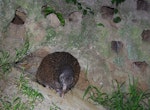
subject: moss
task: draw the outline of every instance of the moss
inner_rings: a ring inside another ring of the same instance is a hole
[[[128,58],[132,60],[142,60],[140,61],[144,60],[147,60],[148,56],[147,58],[148,52],[146,52],[142,46],[143,44],[141,37],[141,35],[142,29],[138,26],[137,26],[130,24],[125,24],[123,28],[119,29],[118,33],[119,33],[122,38],[126,43],[125,48],[128,50],[126,50],[128,54]]]
[[[88,16],[88,18],[84,18],[82,21],[82,23],[81,30],[75,30],[75,29],[71,31],[71,32],[68,36],[68,46],[80,48],[81,47],[89,47],[89,45],[91,45],[97,41],[97,36],[95,34],[96,23],[93,21],[93,16]]]
[[[46,35],[41,43],[41,45],[45,45],[52,44],[52,45],[56,43],[54,40],[55,36],[56,38],[56,33],[54,29],[52,28],[48,28],[46,31],[47,35]]]
[[[101,55],[105,58],[106,58],[110,57],[111,50],[110,49],[110,43],[108,43],[108,40],[107,40],[110,35],[109,36],[109,31],[105,28],[101,28],[101,29],[97,35],[98,39],[98,41],[96,43],[97,48]]]
[[[115,57],[113,62],[118,66],[123,67],[124,63],[124,57],[118,56],[116,57]]]
[[[33,19],[34,17],[36,21],[37,20],[43,16],[41,13],[41,4],[45,4],[41,2],[44,2],[42,1],[36,0],[38,1],[32,0],[28,0],[25,2],[22,0],[17,0],[16,3],[19,7],[20,5],[22,9],[23,8],[27,13],[28,17],[31,16]]]

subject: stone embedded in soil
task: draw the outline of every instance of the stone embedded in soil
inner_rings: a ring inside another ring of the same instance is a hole
[[[60,21],[56,15],[57,14],[52,14],[54,13],[47,15],[46,17],[47,21],[51,27],[52,26],[54,28],[58,27],[58,25],[59,27],[61,23],[60,22]]]
[[[82,13],[76,11],[71,13],[70,13],[68,17],[68,19],[70,22],[79,23],[82,21],[82,15],[83,17]]]
[[[150,30],[143,30],[142,34],[141,35],[143,41],[150,42]]]
[[[138,84],[138,88],[139,88],[144,91],[148,90],[149,89],[149,85],[144,81],[139,81]]]
[[[112,8],[108,6],[102,6],[100,10],[102,18],[105,19],[109,20],[113,18],[114,12],[114,8]]]
[[[148,65],[146,62],[147,61],[137,61],[132,63],[137,66],[142,72],[146,71],[146,69]]]
[[[38,57],[43,58],[50,53],[49,50],[49,48],[48,47],[45,47],[38,49],[32,53],[33,55]]]
[[[121,52],[121,51],[123,47],[123,43],[120,41],[111,41],[111,49],[117,53]]]
[[[137,0],[137,10],[141,10],[148,11],[149,5],[147,1],[143,0]]]
[[[17,9],[15,13],[15,15],[11,23],[15,24],[20,25],[24,24],[27,16],[25,13],[26,12],[23,12],[19,9]]]
[[[15,58],[16,53],[16,49],[19,49],[24,46],[22,45],[25,43],[26,35],[26,30],[25,25],[18,25],[11,23],[10,24],[8,28],[7,27],[7,31],[6,33],[8,34],[5,34],[5,37],[0,45],[2,46],[3,50],[8,51],[10,55],[10,57],[11,57],[13,58],[9,60],[13,60],[14,56]]]
[[[13,20],[12,21],[13,25],[14,24],[20,25],[25,23],[24,22],[19,16],[15,14],[15,16]]]

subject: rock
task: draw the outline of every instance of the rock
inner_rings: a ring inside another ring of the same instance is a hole
[[[44,48],[41,48],[37,50],[34,52],[33,53],[34,56],[38,57],[43,58],[47,55],[49,54],[49,49],[46,47],[42,47]]]
[[[47,15],[46,17],[47,21],[51,27],[52,26],[54,28],[58,28],[56,27],[60,26],[60,22],[57,16],[55,15],[57,14],[52,14],[54,13]]]
[[[69,21],[77,24],[81,23],[82,19],[82,15],[83,17],[82,13],[76,11],[71,13],[70,13],[68,17],[68,19]]]
[[[0,3],[0,21],[1,19],[0,24],[0,33],[1,31],[5,31],[5,30],[14,17],[15,11],[15,7],[16,7],[13,2],[15,1],[11,0],[1,0]]]
[[[18,8],[20,9],[17,9],[15,13],[15,17],[13,18],[12,23],[19,25],[24,24],[27,17],[26,13],[23,11],[21,10],[23,9]]]
[[[142,72],[145,72],[148,65],[145,61],[137,61],[132,63],[137,66]]]
[[[137,10],[141,10],[148,11],[149,5],[147,1],[143,0],[137,0]]]
[[[80,33],[82,29],[81,30],[82,26],[82,23],[81,23],[83,19],[83,16],[81,12],[75,11],[73,12],[71,12],[68,16],[67,21],[66,19],[65,31],[66,29],[65,33],[69,33],[74,31],[76,33]]]
[[[111,41],[111,49],[117,53],[121,52],[123,47],[123,43],[120,41]]]
[[[111,20],[113,18],[114,12],[114,8],[112,8],[108,6],[102,6],[100,10],[102,18],[104,19]]]
[[[150,30],[144,30],[141,35],[143,41],[148,42],[150,42]]]
[[[4,38],[2,44],[1,43],[3,50],[8,51],[9,51],[11,57],[14,57],[16,53],[16,49],[20,49],[23,45],[25,43],[26,37],[26,33],[25,26],[23,25],[18,25],[11,23],[10,24],[8,28],[6,37]]]
[[[25,23],[24,22],[19,16],[15,14],[15,16],[12,21],[13,24],[21,25]]]

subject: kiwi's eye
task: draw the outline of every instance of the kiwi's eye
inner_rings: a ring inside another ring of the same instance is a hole
[[[62,82],[64,78],[64,74],[62,74],[59,76],[59,80]]]

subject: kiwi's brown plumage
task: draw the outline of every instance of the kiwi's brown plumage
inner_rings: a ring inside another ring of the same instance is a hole
[[[47,86],[56,90],[57,91],[61,90],[62,89],[61,85],[62,85],[60,81],[59,82],[59,77],[61,73],[61,70],[64,69],[71,68],[67,71],[70,71],[71,69],[73,77],[73,81],[66,90],[65,93],[73,87],[74,87],[78,80],[80,72],[80,66],[76,58],[69,53],[67,52],[55,52],[50,54],[49,54],[45,57],[44,58],[41,63],[37,71],[36,78],[39,83],[45,86]]]

